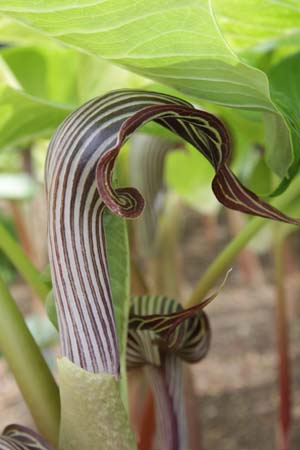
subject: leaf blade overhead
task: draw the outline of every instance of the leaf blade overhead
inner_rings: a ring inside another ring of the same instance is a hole
[[[249,47],[258,46],[266,42],[273,42],[299,33],[300,8],[298,0],[283,0],[279,1],[267,0],[248,0],[244,2],[242,8],[239,0],[213,0],[214,11],[218,22],[222,31],[234,49],[241,50]]]
[[[243,62],[233,52],[223,37],[215,18],[213,8],[214,2],[207,0],[172,0],[167,2],[138,0],[133,7],[125,0],[95,1],[94,2],[69,0],[62,5],[55,1],[50,4],[45,0],[38,2],[32,1],[0,0],[0,12],[66,44],[88,53],[97,55],[132,71],[172,87],[189,96],[232,107],[269,111],[281,125],[276,139],[277,145],[272,149],[273,157],[269,161],[270,167],[281,177],[285,176],[294,158],[294,151],[291,139],[289,125],[280,111],[270,98],[267,75]]]

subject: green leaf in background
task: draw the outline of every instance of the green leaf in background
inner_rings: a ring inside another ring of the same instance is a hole
[[[38,137],[49,137],[59,124],[69,112],[84,101],[112,89],[128,86],[140,87],[145,84],[145,80],[125,70],[112,65],[100,59],[54,43],[48,40],[48,44],[4,48],[0,50],[0,82],[0,92],[4,92],[0,100],[0,128],[9,130],[14,126],[20,133],[19,137],[15,131],[7,136],[5,130],[0,138],[0,148],[28,144]],[[4,95],[6,91],[11,95]]]
[[[138,89],[143,87],[150,82],[149,81],[139,76],[99,58],[95,56],[82,53],[78,53],[78,67],[77,78],[78,100],[79,104],[80,104],[94,97],[105,94],[106,92],[117,89],[127,88],[129,87]]]
[[[209,163],[191,148],[188,145],[184,152],[173,152],[169,154],[166,160],[166,166],[165,173],[167,185],[184,201],[199,212],[208,214],[216,212],[220,206],[211,189],[211,181],[214,176],[214,171]]]
[[[300,97],[299,73],[300,63],[300,52],[299,52],[286,58],[276,65],[272,67],[269,73],[269,76],[271,84],[271,92],[272,96],[285,111],[289,115],[290,115],[296,123],[299,119],[300,115],[300,107],[299,103]]]
[[[85,0],[67,0],[63,4],[57,0],[50,2],[46,1],[0,0],[0,12],[9,16],[71,46],[88,53],[97,55],[123,66],[130,70],[175,88],[184,94],[231,107],[269,111],[272,123],[276,123],[276,146],[269,149],[273,157],[269,159],[270,167],[280,176],[284,177],[294,158],[287,124],[271,100],[269,94],[268,80],[264,73],[241,62],[231,50],[223,38],[212,11],[212,6],[210,0],[171,0],[164,2],[157,0],[148,1],[140,0],[132,4],[126,0],[95,1],[91,3]]]
[[[300,29],[299,34],[295,35],[288,35],[278,41],[267,42],[262,44],[261,46],[247,48],[241,52],[238,53],[239,57],[248,64],[259,69],[268,74],[271,66],[276,64],[288,56],[298,51],[300,47]]]
[[[269,73],[270,85],[271,93],[272,97],[287,119],[291,130],[291,134],[294,148],[294,164],[291,166],[290,171],[294,172],[298,171],[300,155],[300,84],[299,80],[300,68],[300,53],[298,52],[280,61],[279,63],[272,67]]]
[[[76,80],[78,64],[78,52],[58,45],[49,45],[38,46],[5,48],[1,50],[1,56],[13,74],[19,85],[27,94],[52,102],[77,106],[77,89]]]
[[[254,147],[248,156],[252,156],[250,165],[252,166],[244,180],[246,185],[250,190],[255,190],[256,194],[263,197],[269,195],[272,190],[273,181],[271,172],[269,171],[262,153],[262,149],[258,146]]]
[[[213,0],[213,6],[217,21],[228,42],[236,50],[240,50],[248,47],[257,46],[268,41],[272,41],[280,39],[284,39],[300,33],[299,22],[300,24],[300,4],[298,0],[249,0],[242,2],[239,0]]]
[[[8,146],[25,145],[37,137],[46,136],[50,136],[54,130],[66,116],[70,112],[69,108],[61,106],[57,104],[52,104],[24,93],[23,91],[11,88],[0,82],[0,151]]]
[[[264,129],[261,114],[253,111],[238,111],[234,109],[228,109],[223,107],[217,106],[213,111],[224,123],[228,130],[232,145],[232,152],[230,164],[237,173],[242,176],[245,169],[247,170],[247,156],[253,145],[259,144],[263,146],[265,142]]]

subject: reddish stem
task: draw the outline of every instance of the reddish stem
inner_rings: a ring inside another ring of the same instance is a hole
[[[131,257],[130,262],[130,274],[131,280],[130,278],[131,288],[130,286],[131,295],[138,295],[140,296],[149,294],[149,290],[142,272],[139,267],[134,257]]]
[[[180,424],[178,420],[177,412],[174,408],[174,403],[175,397],[171,394],[170,396],[169,385],[170,379],[167,379],[166,374],[166,367],[159,367],[148,365],[145,368],[145,372],[153,393],[155,405],[155,410],[157,421],[160,444],[164,450],[178,450],[182,448],[180,444]]]
[[[210,245],[213,249],[216,245],[218,240],[218,227],[217,216],[215,215],[205,213],[201,215],[201,225],[203,230],[204,238]]]
[[[196,394],[195,386],[192,372],[190,366],[186,364],[184,372],[185,395],[186,403],[186,409],[188,429],[189,441],[189,450],[203,450],[202,441],[201,418],[199,413],[198,398]]]
[[[289,446],[289,435],[291,419],[290,376],[289,355],[288,334],[288,326],[286,310],[286,300],[284,282],[284,240],[279,236],[275,236],[274,249],[274,261],[276,292],[276,323],[278,348],[279,380],[280,405],[279,416],[280,423],[279,436],[279,442],[278,444],[279,450],[288,450]]]
[[[27,256],[32,260],[34,256],[34,253],[29,235],[23,216],[21,209],[21,205],[16,201],[10,201],[10,207],[15,227],[22,246]]]
[[[138,446],[139,450],[152,450],[156,427],[155,418],[155,411],[154,400],[152,392],[148,390],[143,410],[140,424],[139,437],[139,444]]]

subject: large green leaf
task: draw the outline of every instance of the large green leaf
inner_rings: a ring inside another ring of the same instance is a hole
[[[272,41],[287,38],[300,33],[299,22],[300,24],[300,4],[298,0],[249,0],[242,2],[239,0],[213,0],[214,11],[218,22],[222,31],[232,47],[238,50],[252,46],[256,46],[267,41]]]
[[[35,139],[41,137],[50,137],[54,130],[72,109],[68,103],[75,103],[75,63],[75,51],[52,45],[40,47],[1,48],[0,68],[0,149],[11,147],[28,145]],[[67,80],[63,84],[57,82],[67,74]]]
[[[50,36],[76,47],[119,63],[176,87],[182,87],[184,92],[222,103],[244,107],[259,107],[273,111],[274,108],[269,99],[266,79],[261,73],[241,64],[225,43],[214,20],[208,0],[189,0],[184,2],[177,0],[162,2],[157,0],[149,2],[142,0],[136,3],[134,8],[125,0],[98,1],[93,2],[68,0],[62,5],[57,1],[51,2],[51,7],[46,0],[35,2],[8,0],[0,0],[1,11],[29,25],[44,31]]]
[[[7,17],[0,16],[0,28],[1,44],[13,45],[22,44],[30,45],[36,43],[49,42],[48,38],[43,36],[39,33],[34,30],[27,27],[20,23],[14,21]]]
[[[91,1],[85,0],[68,0],[62,3],[57,0],[50,2],[46,1],[0,0],[0,11],[60,41],[89,53],[98,55],[135,72],[173,87],[188,95],[229,106],[267,111],[271,112],[271,120],[278,125],[275,129],[280,131],[276,136],[276,146],[273,150],[273,158],[269,158],[269,164],[279,175],[284,176],[293,159],[288,129],[279,112],[272,102],[269,95],[268,81],[264,73],[241,62],[225,42],[215,20],[210,0],[171,0],[167,2],[138,0],[133,5],[126,0]]]
[[[132,88],[141,88],[150,83],[149,81],[120,67],[107,62],[95,56],[82,53],[78,53],[78,59],[79,59],[77,75],[77,82],[78,100],[80,104],[94,97],[105,94],[107,92],[112,90],[131,87]]]

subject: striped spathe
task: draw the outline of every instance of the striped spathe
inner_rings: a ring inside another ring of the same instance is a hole
[[[240,183],[226,164],[230,153],[230,141],[225,127],[214,115],[199,110],[183,100],[165,94],[138,90],[121,90],[110,92],[102,97],[91,100],[67,117],[54,134],[49,146],[46,165],[46,185],[49,214],[48,223],[50,264],[58,315],[62,354],[81,367],[92,372],[108,373],[119,376],[119,355],[106,256],[105,239],[102,223],[103,210],[105,205],[114,213],[127,218],[137,217],[144,209],[144,199],[138,191],[133,187],[112,189],[112,174],[115,160],[123,144],[135,130],[150,120],[154,120],[190,143],[209,160],[217,172],[212,182],[212,188],[219,201],[228,207],[251,214],[291,223],[300,223],[286,216],[260,199]]]

